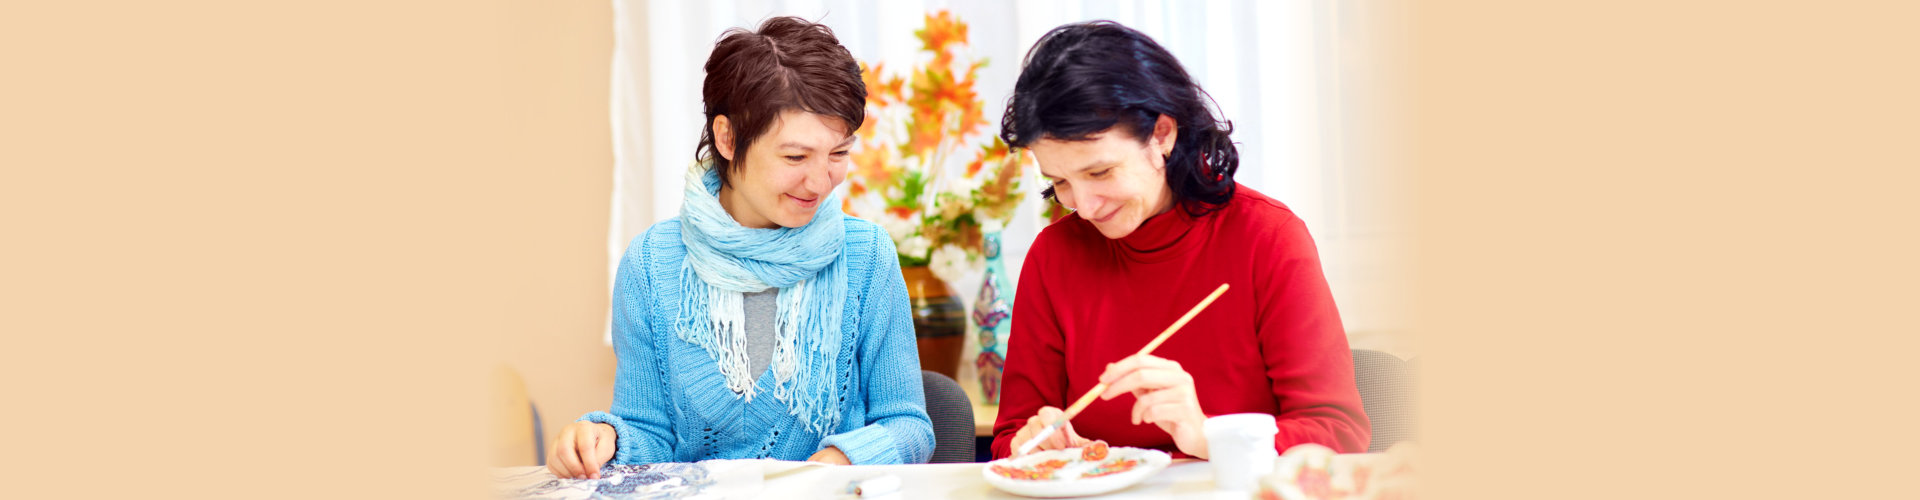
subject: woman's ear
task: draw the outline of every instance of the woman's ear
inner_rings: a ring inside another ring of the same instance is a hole
[[[1169,115],[1161,114],[1156,120],[1150,144],[1158,155],[1164,158],[1170,155],[1177,139],[1177,124]]]
[[[725,115],[715,116],[712,126],[716,150],[720,156],[730,162],[734,161],[734,134],[731,128],[730,119]]]

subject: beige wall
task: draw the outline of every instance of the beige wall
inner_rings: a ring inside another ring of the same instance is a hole
[[[0,93],[0,309],[0,379],[7,382],[0,428],[8,429],[0,467],[34,479],[8,485],[8,497],[139,496],[362,498],[366,497],[481,498],[488,372],[503,363],[516,368],[555,421],[607,404],[614,356],[598,341],[606,306],[605,243],[612,160],[606,106],[612,33],[609,2],[442,1],[431,2],[342,1],[301,3],[189,0],[180,2],[8,3],[0,15],[0,60],[7,61],[6,91]]]
[[[503,314],[504,330],[497,359],[519,373],[545,421],[548,440],[562,426],[586,412],[606,409],[610,402],[615,364],[613,351],[601,341],[609,301],[606,256],[613,160],[608,102],[613,35],[611,2],[517,2],[511,15],[521,27],[511,42],[509,71],[538,76],[510,79],[515,133],[529,146],[512,174],[525,180],[507,202],[520,210],[514,227],[525,255],[508,265],[531,267],[536,278],[508,291],[513,309]]]

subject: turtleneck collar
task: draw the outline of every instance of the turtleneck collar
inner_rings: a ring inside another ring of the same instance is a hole
[[[1121,254],[1132,260],[1147,262],[1161,261],[1185,254],[1197,248],[1205,238],[1193,230],[1205,222],[1205,218],[1195,219],[1177,203],[1167,211],[1149,218],[1130,234],[1117,240],[1108,240]]]

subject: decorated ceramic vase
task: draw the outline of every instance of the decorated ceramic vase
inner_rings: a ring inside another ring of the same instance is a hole
[[[984,233],[985,274],[971,313],[971,320],[980,348],[975,363],[985,404],[997,404],[1000,392],[1000,385],[1006,352],[1006,345],[1010,329],[1010,317],[1014,291],[1007,277],[1002,257],[1000,231]]]

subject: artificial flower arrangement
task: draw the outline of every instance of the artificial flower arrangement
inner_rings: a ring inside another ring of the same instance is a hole
[[[997,137],[985,133],[984,102],[973,89],[979,69],[988,64],[984,58],[973,58],[968,50],[967,25],[943,10],[925,16],[925,27],[915,32],[930,59],[900,75],[888,75],[882,64],[860,63],[867,90],[867,118],[857,131],[862,145],[853,155],[855,174],[851,176],[844,209],[849,213],[879,222],[889,233],[897,247],[902,267],[927,266],[942,280],[953,282],[980,266],[985,240],[983,233],[1002,230],[1024,197],[1019,187],[1029,161],[1024,151],[1013,151]]]

